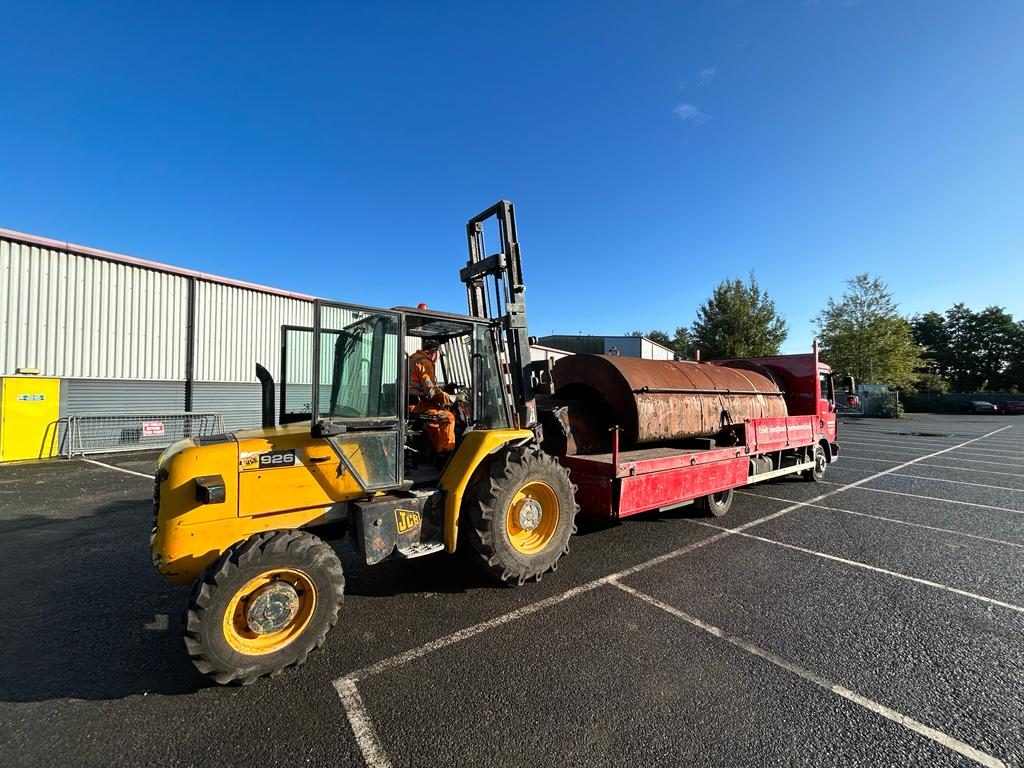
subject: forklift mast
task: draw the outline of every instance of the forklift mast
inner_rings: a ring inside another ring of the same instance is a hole
[[[505,199],[467,221],[469,257],[467,264],[460,272],[460,277],[467,287],[469,315],[490,321],[498,365],[507,390],[513,425],[522,429],[537,429],[536,401],[531,376],[531,360],[524,294],[525,288],[513,204]],[[492,218],[496,220],[499,240],[497,252],[488,256],[485,241],[485,223]]]

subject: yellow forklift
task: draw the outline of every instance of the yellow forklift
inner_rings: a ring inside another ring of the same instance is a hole
[[[502,201],[467,221],[469,260],[459,275],[468,288],[469,316],[402,307],[389,310],[315,301],[313,328],[283,328],[279,410],[276,416],[274,383],[266,369],[257,368],[263,387],[264,428],[180,441],[163,452],[156,470],[152,554],[156,567],[170,582],[193,585],[183,626],[185,646],[197,669],[219,683],[247,683],[302,663],[337,621],[345,587],[341,562],[326,539],[349,534],[368,563],[465,549],[494,578],[518,585],[552,570],[568,550],[578,508],[567,470],[541,450],[525,310],[523,274],[512,203]],[[411,414],[407,356],[427,343],[442,349],[438,383],[455,396],[456,446],[449,455],[434,455],[423,433],[425,414]],[[484,225],[497,231],[499,249],[487,255]]]

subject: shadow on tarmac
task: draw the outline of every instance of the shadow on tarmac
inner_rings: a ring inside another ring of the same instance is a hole
[[[91,514],[65,519],[28,513],[0,521],[0,558],[7,576],[1,584],[5,620],[0,623],[0,645],[4,650],[4,664],[0,670],[0,701],[24,702],[63,699],[108,700],[143,694],[182,695],[213,686],[194,669],[181,640],[181,622],[189,589],[167,584],[151,565],[149,550],[152,509],[150,498],[132,498],[101,504]],[[346,577],[346,596],[381,598],[410,593],[458,593],[482,589],[505,589],[466,558],[440,555],[368,566],[344,539],[331,542],[342,559]]]
[[[20,702],[66,698],[89,699],[118,699],[143,693],[172,694],[192,693],[208,684],[192,667],[180,639],[180,614],[188,592],[164,583],[151,564],[148,545],[151,525],[151,501],[147,498],[112,501],[97,508],[93,514],[69,520],[25,515],[0,521],[0,559],[4,564],[3,600],[5,620],[0,625],[0,640],[5,660],[0,672],[0,700]]]

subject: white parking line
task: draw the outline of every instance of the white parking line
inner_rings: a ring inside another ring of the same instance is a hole
[[[938,482],[952,483],[962,485],[985,488],[1024,493],[1024,489],[996,485],[984,484],[938,477],[924,477],[915,475],[900,473],[892,473],[892,476],[917,479],[921,479]]]
[[[826,505],[803,502],[799,502],[801,506],[843,513],[907,526],[920,528],[942,533],[954,535],[1024,549],[1024,543],[1017,543],[968,533],[951,529],[933,526],[841,508]],[[738,494],[777,501],[788,502],[792,500],[779,497],[770,496],[750,491],[737,491]]]
[[[882,456],[910,453],[920,454],[919,449],[901,449],[870,450],[867,448],[850,448],[841,443],[841,457],[848,455],[855,457],[860,457],[861,455]],[[905,456],[899,455],[896,460],[907,458]]]
[[[704,621],[690,615],[649,595],[614,580],[613,585],[625,592],[659,609],[762,659],[819,687],[898,724],[988,768],[1005,768],[1003,761],[947,734],[829,680],[808,669],[788,661],[773,653]]]
[[[1000,462],[971,459],[967,459],[961,458],[959,455],[955,457],[959,462],[965,462],[974,464],[978,463],[982,464],[1000,466],[1005,468],[1009,466],[1018,466],[1004,461],[998,461]]]
[[[120,467],[91,459],[82,458],[79,460],[89,463],[117,471],[153,480],[153,475],[139,472]]]
[[[848,444],[870,446],[895,446],[902,447],[910,445],[910,444],[924,448],[931,448],[948,447],[953,443],[949,442],[941,442],[937,441],[933,442],[919,441],[915,438],[911,438],[905,441],[898,440],[886,441],[874,441],[851,439],[846,439],[841,437],[839,440],[841,445]]]
[[[972,450],[970,451],[963,451],[962,454],[976,456],[986,458],[999,458],[1003,457],[1012,462],[1018,460],[1020,456],[1007,456],[1008,451],[1004,450]],[[959,452],[957,455],[961,455]]]
[[[884,489],[860,486],[857,490],[911,497],[911,498],[956,504],[1008,512],[1019,514],[1024,514],[1024,510],[1020,510],[992,505],[924,495],[917,493],[912,493],[895,491]],[[840,485],[823,480],[821,484],[834,485]],[[847,488],[847,486],[843,486],[837,493]]]
[[[383,747],[372,721],[369,717],[357,688],[354,680],[347,678],[342,678],[335,681],[334,685],[342,701],[348,719],[351,726],[357,743],[367,765],[376,768],[390,768],[391,764]]]
[[[840,446],[854,446],[853,450],[879,449],[883,452],[894,451],[917,451],[940,447],[955,447],[945,443],[924,444],[914,441],[913,443],[901,441],[897,442],[861,441],[853,439],[846,439],[839,437]],[[1011,447],[990,449],[976,447],[969,450],[960,451],[957,455],[976,455],[984,457],[1004,457],[1011,461],[1020,457],[1007,456],[1007,452],[1015,450]]]
[[[915,453],[920,454],[922,449],[916,448],[903,448],[889,447],[872,449],[868,447],[850,447],[846,444],[840,443],[842,451],[840,455],[842,456],[848,453],[857,454],[861,452],[871,455],[883,455],[892,454]]]
[[[959,462],[967,462],[973,464],[979,463],[989,465],[999,466],[1005,468],[1019,467],[1024,475],[1024,463],[1019,464],[1012,461],[991,461],[976,459],[970,459],[964,458],[959,454],[949,456],[950,459],[954,459]],[[863,454],[860,449],[844,449],[840,455],[843,457],[848,456],[852,458],[866,458],[870,456],[889,455],[892,451],[905,452],[904,449],[892,449],[873,451],[868,452],[865,448]],[[904,457],[900,456],[895,459],[903,458]]]
[[[801,552],[806,554],[894,577],[963,596],[993,605],[1024,613],[1024,607],[1002,601],[932,581],[912,576],[858,561],[848,559],[772,539],[721,527],[714,524],[687,518],[685,522],[724,531],[765,543]]]
[[[977,469],[948,465],[927,463],[918,463],[917,468],[934,468],[986,474],[1008,476],[1018,478],[1024,477],[1021,472],[1003,472],[991,470]],[[844,451],[842,455],[845,464],[846,460],[879,462],[882,463],[892,463],[892,460],[850,456]]]

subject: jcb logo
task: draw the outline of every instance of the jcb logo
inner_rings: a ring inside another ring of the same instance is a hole
[[[395,513],[396,515],[397,530],[399,534],[404,533],[419,526],[421,522],[421,517],[418,513],[409,510],[397,509]]]

